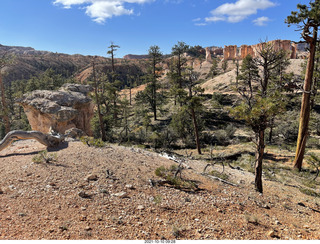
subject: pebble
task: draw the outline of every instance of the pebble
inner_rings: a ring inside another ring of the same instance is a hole
[[[93,229],[89,226],[86,226],[85,229],[87,231],[89,231]]]
[[[266,205],[261,206],[266,209],[270,209],[270,206],[266,204]]]
[[[268,232],[267,235],[268,236],[272,238],[276,236],[275,232],[276,231],[272,230]]]
[[[87,217],[83,215],[81,216],[80,216],[79,220],[82,221],[86,221],[87,219]]]
[[[112,194],[112,195],[117,197],[124,198],[128,196],[126,192],[120,192],[118,193]]]
[[[88,175],[85,179],[87,181],[97,181],[98,180],[98,176],[93,174],[92,175]]]
[[[15,190],[17,188],[13,185],[9,185],[8,189],[9,188],[11,190]]]
[[[99,191],[101,192],[99,193],[108,194],[110,193],[105,189],[101,188]]]
[[[146,208],[142,205],[140,205],[136,208],[139,210],[144,210]]]
[[[79,192],[78,195],[82,198],[91,198],[91,196],[83,191]]]
[[[134,189],[134,186],[130,184],[128,184],[124,186],[128,189]]]

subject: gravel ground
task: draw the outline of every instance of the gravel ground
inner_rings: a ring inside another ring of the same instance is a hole
[[[79,141],[69,142],[54,152],[57,156],[57,161],[52,163],[33,163],[32,158],[46,148],[34,140],[17,141],[11,146],[0,152],[0,239],[5,240],[67,240],[71,239],[120,240],[173,239],[196,240],[200,239],[213,240],[241,240],[280,239],[287,240],[320,239],[320,207],[316,199],[302,194],[296,188],[269,181],[264,181],[264,195],[259,194],[254,190],[253,181],[254,177],[251,173],[225,167],[229,177],[228,181],[233,182],[234,186],[200,175],[206,163],[200,161],[186,160],[185,165],[190,166],[182,171],[182,178],[197,182],[198,190],[192,191],[177,189],[167,184],[153,185],[149,182],[160,180],[155,174],[155,169],[161,166],[168,167],[177,163],[155,153],[135,148],[127,148],[113,145],[103,148],[88,147]],[[215,166],[218,171],[219,166]]]

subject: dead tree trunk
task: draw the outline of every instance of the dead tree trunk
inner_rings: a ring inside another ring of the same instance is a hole
[[[36,140],[42,144],[48,147],[55,147],[59,145],[64,139],[64,137],[62,136],[54,136],[50,134],[45,134],[41,132],[37,131],[10,131],[0,142],[0,152],[9,146],[10,146],[11,142],[18,140],[34,139]]]

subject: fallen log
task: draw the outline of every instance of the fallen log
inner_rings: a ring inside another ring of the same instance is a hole
[[[9,146],[10,146],[13,141],[20,140],[34,139],[38,141],[40,143],[48,147],[55,147],[59,145],[64,139],[64,137],[60,135],[45,134],[41,132],[37,131],[22,131],[16,130],[8,133],[0,142],[0,152]]]

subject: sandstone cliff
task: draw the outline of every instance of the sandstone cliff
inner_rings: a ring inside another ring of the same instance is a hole
[[[224,59],[227,60],[239,59],[241,60],[243,59],[249,54],[254,57],[258,57],[258,52],[261,48],[262,44],[260,42],[259,44],[253,45],[243,45],[239,48],[235,45],[225,46],[223,51]],[[275,40],[267,42],[271,45],[277,50],[283,50],[287,52],[287,57],[290,59],[294,59],[298,58],[298,53],[301,53],[301,48],[295,43],[289,40]]]
[[[21,105],[22,105],[33,130],[40,131],[47,134],[51,130],[63,134],[67,130],[74,127],[82,130],[88,135],[93,135],[90,126],[90,121],[94,113],[94,105],[91,100],[87,95],[91,90],[91,87],[86,85],[72,84],[64,84],[59,91],[37,90],[25,95],[17,101]]]

